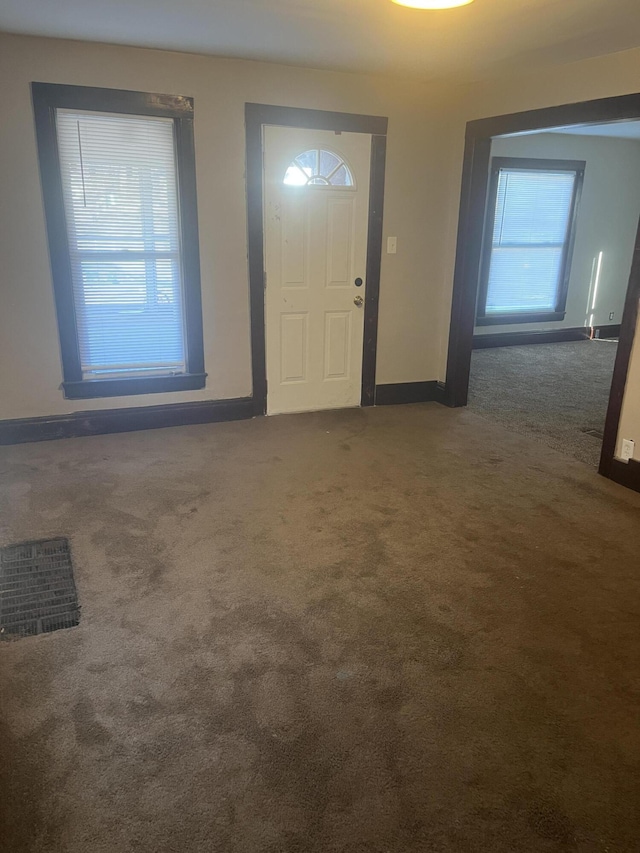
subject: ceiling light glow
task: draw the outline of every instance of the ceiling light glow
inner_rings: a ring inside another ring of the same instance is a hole
[[[430,10],[447,9],[469,5],[474,0],[391,0],[396,4],[412,8]]]

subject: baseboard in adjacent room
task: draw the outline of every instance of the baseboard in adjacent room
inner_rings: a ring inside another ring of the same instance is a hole
[[[0,445],[9,445],[30,442],[178,426],[247,419],[255,415],[253,399],[248,397],[225,400],[204,401],[126,408],[85,411],[66,415],[6,420],[0,420]]]
[[[605,325],[607,326],[580,327],[539,331],[519,331],[477,335],[473,336],[473,348],[476,349],[549,343],[570,342],[588,339],[595,337],[604,338],[614,338],[619,336],[621,325]]]
[[[393,405],[434,401],[443,402],[444,396],[444,386],[437,381],[432,381],[386,384],[376,386],[375,405]]]
[[[615,325],[608,325],[592,327],[592,333],[591,337],[607,339],[619,338],[621,331],[621,324]]]

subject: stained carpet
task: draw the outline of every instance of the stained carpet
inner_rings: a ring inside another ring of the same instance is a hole
[[[513,432],[528,435],[597,469],[602,442],[601,436],[605,421],[617,346],[617,341],[597,340],[483,349],[473,351],[468,405],[475,412],[498,422]]]
[[[637,852],[640,835],[639,619],[640,496],[598,477],[591,469],[474,414],[431,404],[272,418],[0,448],[0,543],[69,536],[82,617],[79,627],[0,643],[0,849],[18,853],[491,853]]]

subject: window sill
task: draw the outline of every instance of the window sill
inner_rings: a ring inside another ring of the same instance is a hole
[[[77,399],[126,396],[200,389],[205,387],[207,373],[199,374],[185,374],[170,376],[163,376],[63,382],[64,396],[68,399]]]
[[[504,325],[560,321],[565,320],[566,312],[548,312],[546,313],[533,313],[511,314],[481,316],[476,318],[476,326]]]

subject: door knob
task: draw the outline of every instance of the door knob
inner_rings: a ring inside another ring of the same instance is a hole
[[[363,304],[364,300],[363,300],[362,296],[358,295],[357,294],[354,298],[354,304],[360,308]]]

